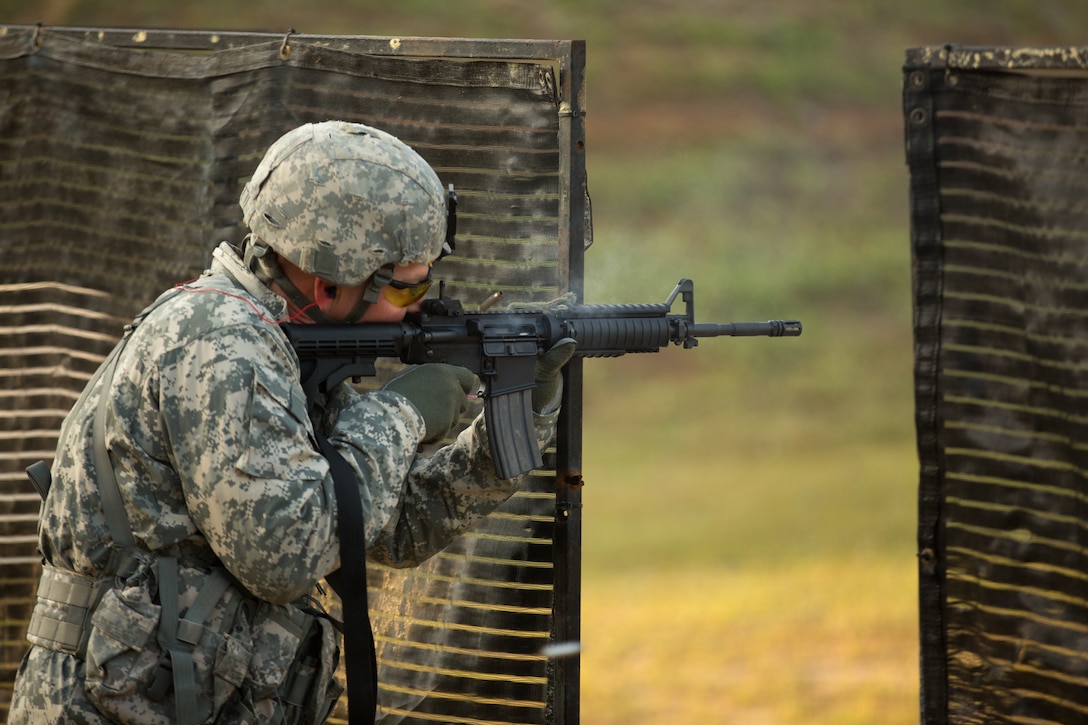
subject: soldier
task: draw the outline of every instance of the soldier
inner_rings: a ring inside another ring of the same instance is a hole
[[[271,146],[240,197],[245,222],[251,231],[241,251],[224,242],[214,250],[212,267],[198,279],[169,290],[143,312],[87,387],[62,426],[40,524],[40,549],[45,566],[28,634],[32,646],[19,668],[9,718],[11,723],[321,723],[341,692],[333,676],[339,656],[336,628],[308,596],[317,581],[341,567],[334,477],[318,443],[326,439],[350,468],[363,513],[366,553],[391,566],[416,566],[511,496],[520,481],[497,478],[490,457],[482,416],[431,455],[417,455],[421,443],[443,441],[455,428],[477,383],[469,371],[440,363],[415,366],[374,392],[360,393],[342,384],[308,414],[297,358],[276,322],[389,322],[417,309],[430,284],[431,265],[447,251],[447,194],[434,171],[412,149],[387,133],[359,124],[328,122],[297,127]],[[562,382],[558,371],[574,351],[569,342],[541,357],[533,400],[538,441],[543,447],[554,433]]]

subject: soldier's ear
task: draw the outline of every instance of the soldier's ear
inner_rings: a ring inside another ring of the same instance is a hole
[[[314,281],[313,300],[323,312],[328,313],[331,306],[335,303],[337,292],[337,286],[326,281],[315,277]]]

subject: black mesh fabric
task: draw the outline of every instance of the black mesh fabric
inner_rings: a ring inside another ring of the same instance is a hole
[[[498,290],[509,300],[548,300],[571,287],[571,259],[579,259],[588,222],[580,204],[569,204],[570,157],[563,147],[571,116],[556,79],[570,45],[556,42],[551,59],[535,43],[415,42],[413,53],[398,39],[203,35],[96,33],[23,27],[0,33],[0,340],[0,590],[3,636],[0,669],[0,715],[5,714],[34,596],[37,498],[22,470],[38,459],[51,460],[61,420],[128,320],[165,288],[200,274],[219,240],[242,241],[239,193],[269,143],[303,122],[335,119],[368,123],[393,133],[420,152],[459,196],[458,250],[440,264],[446,293],[471,307]],[[553,455],[525,488],[475,530],[416,571],[398,572],[370,567],[371,610],[380,657],[381,707],[385,722],[545,722],[554,711],[555,667],[539,653],[554,631],[553,531],[557,504]]]
[[[904,112],[910,176],[914,269],[916,409],[921,470],[919,520],[923,722],[928,723],[1070,723],[1088,720],[1088,286],[1088,76],[1080,66],[1083,52],[944,48],[910,51],[904,79]]]

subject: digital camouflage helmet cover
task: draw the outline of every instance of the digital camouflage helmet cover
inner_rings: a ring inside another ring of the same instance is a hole
[[[271,145],[239,198],[245,223],[257,238],[304,271],[336,285],[359,286],[381,268],[396,264],[429,263],[440,257],[446,240],[447,195],[436,173],[419,154],[391,134],[362,124],[331,121],[303,125],[289,132]]]

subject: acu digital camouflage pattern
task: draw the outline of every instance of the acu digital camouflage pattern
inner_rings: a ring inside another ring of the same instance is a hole
[[[360,124],[331,121],[304,125],[285,134],[270,147],[240,197],[245,221],[252,232],[301,269],[336,285],[354,286],[363,283],[378,269],[389,264],[429,263],[437,258],[446,237],[446,193],[434,170],[414,150],[389,133]]]
[[[415,456],[424,430],[422,418],[406,398],[387,390],[361,394],[342,384],[326,402],[317,422],[308,418],[295,354],[275,322],[286,313],[285,303],[247,270],[234,249],[225,243],[215,250],[213,268],[198,280],[166,293],[133,333],[121,355],[109,393],[106,438],[137,547],[159,557],[176,557],[181,565],[182,612],[211,567],[224,567],[233,583],[222,601],[235,597],[258,600],[251,619],[231,634],[233,676],[215,678],[215,693],[199,692],[199,702],[225,703],[231,687],[248,694],[260,722],[272,722],[278,699],[273,692],[294,656],[300,634],[289,626],[317,580],[338,567],[335,496],[328,464],[315,448],[314,424],[327,436],[359,477],[369,556],[392,566],[411,566],[429,557],[511,495],[519,481],[497,479],[489,457],[484,422],[479,417],[452,442],[429,456]],[[101,385],[89,390],[64,422],[52,471],[53,487],[41,510],[40,547],[47,565],[95,579],[105,575],[111,544],[94,471],[91,421],[102,397]],[[85,662],[68,654],[33,646],[19,669],[9,722],[13,724],[54,722],[105,723],[84,690]],[[151,575],[108,594],[135,630],[144,631],[147,647],[157,653]],[[168,722],[174,707],[150,702],[139,683],[122,693],[122,708],[141,724]],[[541,446],[553,435],[557,414],[535,418]],[[324,662],[335,661],[333,634],[327,627],[321,634]],[[201,710],[201,722],[215,721],[209,707]]]

